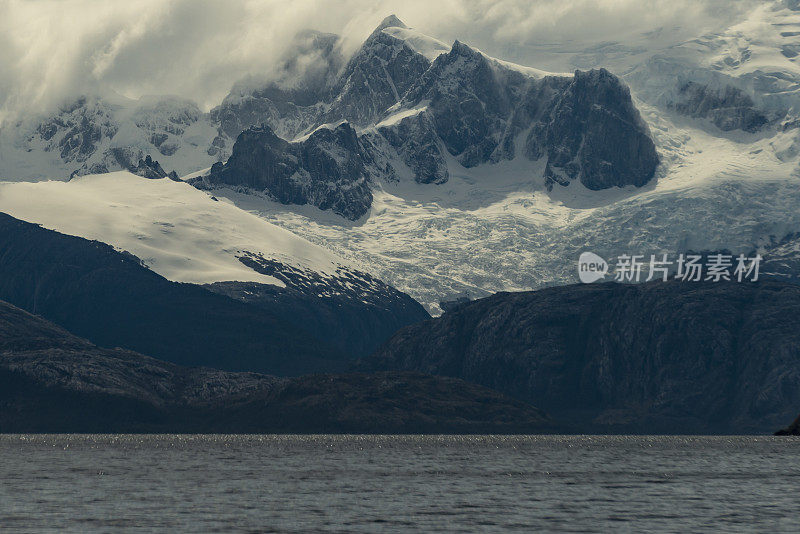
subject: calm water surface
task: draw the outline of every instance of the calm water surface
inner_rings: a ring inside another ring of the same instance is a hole
[[[61,531],[296,532],[334,531],[343,532],[579,531],[798,531],[800,524],[800,439],[761,437],[408,436],[0,436],[0,531]]]

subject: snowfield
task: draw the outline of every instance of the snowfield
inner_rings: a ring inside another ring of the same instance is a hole
[[[209,195],[181,182],[175,182],[168,179],[151,180],[121,171],[112,173],[79,177],[67,182],[57,181],[0,183],[0,210],[17,218],[63,233],[101,241],[136,255],[152,270],[173,281],[196,283],[209,283],[219,281],[250,281],[285,286],[279,279],[260,274],[242,264],[236,257],[246,251],[296,267],[333,275],[338,267],[348,264],[330,252],[235,206],[223,199],[216,201]]]

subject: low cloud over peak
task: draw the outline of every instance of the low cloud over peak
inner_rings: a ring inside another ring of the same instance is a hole
[[[729,24],[733,18],[756,3],[751,0],[678,0],[671,2],[640,0],[407,0],[401,3],[384,0],[343,0],[334,8],[324,0],[299,0],[289,3],[273,1],[131,0],[124,2],[104,2],[97,0],[0,0],[0,115],[1,120],[22,109],[43,110],[77,94],[115,92],[134,99],[146,94],[175,94],[195,100],[206,110],[219,102],[237,80],[247,77],[270,78],[295,42],[296,33],[308,28],[343,35],[340,53],[346,58],[386,16],[393,13],[407,25],[451,43],[457,38],[496,56],[534,66],[541,61],[558,61],[544,53],[555,47],[574,52],[596,43],[640,38],[648,32],[658,31],[663,41],[675,41]]]

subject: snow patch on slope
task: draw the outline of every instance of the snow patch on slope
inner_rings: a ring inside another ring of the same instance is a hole
[[[388,27],[381,30],[385,33],[403,41],[413,50],[419,53],[432,62],[437,57],[442,54],[450,51],[450,47],[441,41],[421,33],[411,28],[397,27]]]
[[[67,182],[54,181],[33,183],[0,183],[0,211],[63,233],[105,242],[135,255],[154,271],[173,281],[193,283],[209,283],[221,281],[257,282],[285,286],[279,279],[259,274],[237,260],[246,251],[293,266],[331,275],[346,263],[332,253],[233,205],[223,199],[218,201],[189,185],[167,179],[148,180],[124,171],[107,174],[82,176]]]

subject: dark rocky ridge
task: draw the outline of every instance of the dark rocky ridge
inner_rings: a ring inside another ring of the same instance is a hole
[[[597,190],[615,186],[644,185],[652,178],[659,160],[647,128],[631,100],[630,92],[617,77],[602,69],[585,72],[577,71],[572,78],[551,76],[535,79],[491,60],[476,50],[456,41],[450,53],[439,56],[418,83],[410,89],[400,104],[400,108],[415,108],[428,101],[427,112],[431,114],[435,134],[464,167],[514,158],[517,154],[516,137],[527,131],[523,155],[532,160],[548,157],[545,175],[548,185],[565,185],[577,178],[588,188]],[[427,181],[418,174],[417,181]],[[403,145],[394,140],[393,146]]]
[[[378,336],[401,323],[408,324],[424,313],[404,295],[383,285],[383,297],[374,297],[383,307],[374,306],[375,321],[385,320],[389,323],[349,350],[339,348],[313,335],[305,326],[347,329],[362,318],[351,299],[342,297],[339,314],[322,322],[322,312],[306,313],[312,291],[299,296],[286,291],[260,307],[213,293],[199,286],[170,282],[145,267],[133,255],[118,252],[108,245],[58,233],[0,214],[0,299],[42,316],[99,345],[124,347],[184,365],[203,365],[229,370],[246,370],[288,375],[306,373],[344,370],[359,352],[382,341]],[[332,296],[329,308],[337,298]]]
[[[535,123],[526,140],[526,153],[531,156],[547,155],[546,180],[551,187],[555,182],[566,186],[572,179],[579,179],[585,187],[595,190],[632,185],[641,187],[653,177],[659,159],[647,127],[632,102],[629,89],[616,77],[604,69],[586,72],[576,71],[573,78],[562,92],[557,95],[551,109],[540,121]]]
[[[167,177],[178,182],[179,178],[174,171],[167,173],[161,166],[158,161],[153,160],[149,154],[139,161],[137,165],[128,169],[134,174],[150,179],[159,179]]]
[[[324,210],[328,209],[351,220],[356,220],[366,213],[371,205],[372,195],[369,185],[369,173],[367,169],[373,159],[361,143],[352,127],[346,122],[333,128],[321,127],[304,140],[290,143],[280,138],[267,126],[248,129],[238,136],[231,156],[225,164],[218,163],[211,167],[210,175],[190,181],[193,185],[203,188],[218,186],[238,186],[268,194],[280,202],[286,204],[311,204]]]
[[[767,281],[754,283],[656,283],[637,285],[602,284],[559,287],[526,293],[502,294],[464,304],[440,317],[402,330],[364,364],[366,369],[409,369],[473,381],[532,403],[581,432],[687,433],[768,433],[795,416],[800,402],[800,286]]]
[[[98,347],[36,316],[0,301],[0,432],[26,433],[31,432],[188,432],[197,433],[346,432],[367,433],[444,432],[542,432],[556,428],[543,413],[526,404],[508,399],[490,390],[457,380],[410,373],[391,373],[339,375],[317,375],[295,378],[280,378],[252,373],[231,373],[212,369],[181,367],[121,349],[109,350]]]

